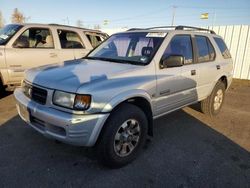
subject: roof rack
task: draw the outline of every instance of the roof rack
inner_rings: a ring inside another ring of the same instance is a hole
[[[203,31],[207,31],[211,33],[212,34],[217,34],[212,30],[207,29],[203,28],[195,27],[188,26],[184,26],[180,25],[181,26],[177,26],[176,25],[175,30],[184,30],[185,28],[195,30]]]
[[[94,29],[85,28],[73,26],[60,24],[50,23],[52,24],[48,24],[48,25],[55,26],[60,26],[74,28],[78,29],[82,29],[90,31],[102,32],[100,30]]]
[[[154,27],[146,28],[147,29],[161,29],[161,28],[165,29],[169,29],[173,28],[173,29],[177,26],[156,26],[158,27]]]
[[[212,34],[217,34],[212,30],[211,30],[203,28],[196,27],[186,26],[181,25],[177,26],[161,26],[146,28],[132,28],[126,31],[140,30],[144,30],[157,29],[161,29],[161,28],[165,29],[169,29],[182,30],[188,29],[202,31],[206,31],[211,33]]]
[[[128,31],[141,30],[145,29],[143,28],[131,28],[126,31]]]
[[[132,28],[127,30],[127,31],[140,30],[147,30],[154,29],[167,28],[175,28],[175,26],[157,26],[157,27],[143,28]]]

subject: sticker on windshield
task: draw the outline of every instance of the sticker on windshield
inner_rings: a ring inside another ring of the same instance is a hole
[[[2,34],[1,36],[0,34],[0,38],[5,39],[9,38],[8,37],[8,35],[6,35]]]
[[[151,33],[149,33],[145,36],[148,37],[165,37],[166,35],[166,33],[161,33],[157,32],[159,33],[153,32]]]

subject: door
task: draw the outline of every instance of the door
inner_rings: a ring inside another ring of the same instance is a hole
[[[208,96],[212,90],[212,88],[214,84],[214,80],[216,80],[217,76],[218,74],[219,76],[220,67],[217,67],[217,65],[215,61],[216,56],[214,48],[211,43],[208,37],[206,36],[198,35],[194,35],[194,40],[196,44],[197,50],[197,63],[198,69],[196,70],[198,75],[197,88],[197,92],[200,100]]]
[[[63,61],[77,59],[84,57],[89,51],[90,50],[87,50],[81,38],[77,32],[69,30],[58,29],[57,31],[60,42],[61,47],[60,56],[60,60]]]
[[[40,66],[48,64],[55,63],[59,61],[58,54],[58,50],[54,49],[54,44],[53,37],[49,28],[41,28],[33,27],[26,30],[10,45],[6,49],[6,60],[10,82],[20,82],[24,75],[24,70],[34,67]]]
[[[166,49],[162,57],[164,59],[172,55],[180,55],[185,58],[184,65],[179,67],[159,68],[157,71],[157,99],[156,103],[157,115],[160,115],[180,107],[196,100],[197,96],[196,91],[196,74],[193,74],[191,70],[195,68],[193,63],[194,61],[192,42],[190,35],[175,35],[171,40]]]

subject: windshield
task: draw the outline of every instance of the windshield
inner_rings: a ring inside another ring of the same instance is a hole
[[[90,53],[86,58],[89,59],[95,59],[107,61],[111,61],[121,63],[128,63],[142,65],[146,65],[151,61],[166,35],[166,33],[144,32],[136,32],[132,33],[124,33],[112,35],[109,39],[104,42]]]
[[[23,25],[11,24],[10,25],[6,25],[6,26],[0,29],[0,45],[5,45],[11,38],[22,26]]]

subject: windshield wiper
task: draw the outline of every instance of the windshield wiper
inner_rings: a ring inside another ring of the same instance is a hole
[[[97,60],[108,61],[112,61],[112,59],[100,57],[85,57],[82,59],[86,59]]]
[[[113,62],[121,63],[126,64],[141,65],[143,65],[139,62],[135,61],[124,60],[120,59],[112,59]]]
[[[143,65],[143,64],[139,62],[126,60],[118,59],[114,59],[102,57],[85,57],[82,59],[84,59],[99,60],[112,62],[117,63],[129,64],[138,65]]]

